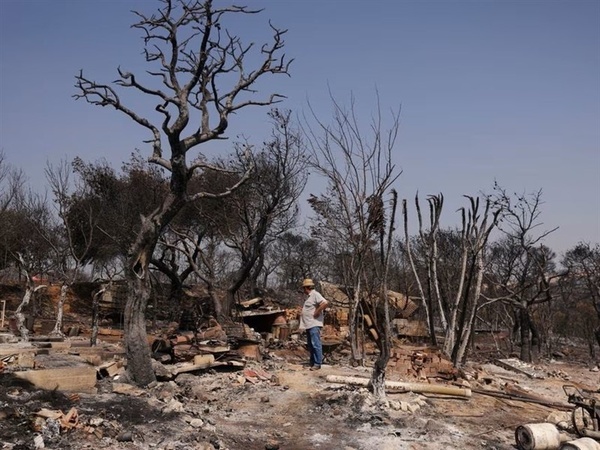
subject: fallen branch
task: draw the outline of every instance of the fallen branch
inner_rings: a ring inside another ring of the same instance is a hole
[[[573,409],[572,405],[567,405],[569,404],[555,402],[538,398],[532,398],[523,396],[507,394],[507,393],[501,391],[497,391],[481,389],[472,389],[472,392],[484,395],[518,401],[539,404],[545,406],[563,410],[569,410],[569,411]]]
[[[471,398],[471,389],[437,384],[403,382],[385,381],[385,389],[397,392],[431,393],[444,395],[455,396],[462,398]],[[332,375],[328,375],[326,378],[326,382],[338,383],[362,386],[369,386],[371,380],[367,378],[352,377]]]

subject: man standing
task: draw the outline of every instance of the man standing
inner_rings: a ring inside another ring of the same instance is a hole
[[[310,356],[310,370],[320,370],[323,358],[322,346],[320,333],[323,326],[324,311],[327,306],[328,302],[319,292],[315,290],[315,285],[311,279],[305,279],[302,284],[304,292],[307,296],[303,306],[301,317],[301,327],[307,330],[307,345]]]

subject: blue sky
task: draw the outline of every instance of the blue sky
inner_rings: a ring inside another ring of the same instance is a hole
[[[492,1],[314,0],[296,1],[256,0],[247,3],[266,10],[232,25],[246,42],[268,39],[268,19],[281,28],[288,28],[286,54],[294,60],[290,77],[273,78],[260,86],[266,92],[274,90],[288,96],[282,106],[303,114],[309,100],[319,117],[326,122],[332,111],[328,91],[345,104],[352,92],[366,121],[375,108],[375,90],[379,90],[383,109],[402,107],[400,133],[393,158],[403,173],[395,186],[401,197],[443,192],[447,201],[443,225],[455,225],[459,216],[454,211],[465,203],[461,195],[489,191],[495,179],[509,191],[528,192],[543,189],[542,229],[561,227],[546,239],[546,244],[560,252],[581,241],[600,242],[600,2],[596,0],[546,1]],[[79,0],[66,1],[0,0],[0,145],[11,164],[24,170],[35,188],[42,189],[44,163],[79,156],[91,161],[105,158],[117,167],[138,147],[147,156],[144,131],[118,112],[74,101],[74,76],[80,69],[99,82],[117,79],[116,66],[132,71],[144,70],[140,34],[128,26],[135,20],[130,10],[152,11],[154,1]],[[241,134],[259,143],[269,131],[265,111],[254,109],[231,120],[230,137]],[[224,150],[210,145],[202,150],[208,157]],[[132,105],[143,110],[149,106],[142,100],[131,99]],[[308,190],[316,194],[322,185],[313,179]]]

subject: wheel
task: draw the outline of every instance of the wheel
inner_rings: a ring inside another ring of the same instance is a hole
[[[572,412],[572,423],[575,430],[579,437],[585,437],[584,430],[591,431],[598,431],[598,425],[592,416],[590,412],[581,406],[577,406]]]

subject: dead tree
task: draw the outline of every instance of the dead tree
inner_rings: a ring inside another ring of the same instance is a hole
[[[280,100],[280,95],[272,94],[263,99],[256,99],[256,83],[267,75],[288,73],[289,63],[281,53],[285,31],[272,26],[273,41],[260,47],[260,59],[252,69],[248,67],[253,45],[245,45],[238,36],[226,30],[226,20],[229,16],[254,14],[260,11],[237,6],[217,7],[210,1],[163,0],[158,14],[149,15],[135,11],[139,21],[132,26],[144,33],[144,55],[147,63],[158,68],[149,70],[150,80],[146,82],[136,75],[119,68],[119,80],[115,83],[117,87],[132,90],[156,100],[155,110],[162,115],[162,122],[157,126],[143,115],[129,108],[122,102],[116,87],[91,80],[80,73],[76,78],[77,97],[94,105],[113,107],[150,132],[152,151],[149,161],[165,169],[170,176],[169,191],[157,209],[142,218],[138,234],[128,253],[127,264],[128,294],[125,309],[125,341],[129,372],[136,384],[145,385],[155,380],[151,364],[150,351],[146,338],[145,312],[150,294],[150,280],[148,269],[155,247],[161,234],[184,205],[201,197],[220,198],[228,196],[248,179],[249,172],[239,177],[236,183],[219,193],[198,192],[192,195],[188,193],[188,182],[197,171],[220,170],[206,162],[201,155],[190,162],[190,150],[214,140],[223,139],[232,115],[247,107],[270,105]],[[162,144],[165,137],[168,145]]]
[[[497,241],[492,247],[491,261],[492,263],[486,283],[493,290],[486,298],[488,303],[503,301],[512,307],[515,320],[515,330],[520,334],[520,359],[529,362],[536,359],[539,346],[539,335],[533,312],[535,306],[552,300],[551,281],[559,276],[554,270],[553,263],[554,254],[542,244],[542,240],[558,228],[537,233],[536,229],[543,224],[540,221],[542,201],[542,190],[529,194],[509,195],[501,186],[495,185],[495,194],[490,198],[502,208],[501,222],[499,228],[504,235],[503,239]]]
[[[428,230],[423,229],[423,219],[418,194],[415,197],[415,204],[419,227],[419,235],[421,247],[424,253],[424,257],[426,270],[425,285],[427,289],[425,291],[415,264],[408,235],[408,213],[405,200],[403,204],[404,224],[407,253],[414,274],[417,280],[417,284],[419,289],[426,314],[431,341],[433,345],[437,345],[437,340],[435,332],[435,316],[436,306],[443,329],[447,329],[447,323],[446,316],[439,285],[439,279],[437,271],[437,266],[439,257],[437,240],[440,224],[440,218],[443,207],[443,195],[428,196],[427,200],[429,204],[430,216],[430,222]]]
[[[52,228],[37,226],[39,234],[47,241],[52,253],[54,273],[60,277],[62,282],[57,310],[55,325],[50,334],[59,336],[63,335],[62,329],[64,308],[68,292],[72,286],[79,278],[89,256],[89,251],[93,243],[96,230],[96,223],[102,211],[96,210],[90,206],[79,211],[77,215],[73,215],[72,204],[80,195],[85,195],[86,188],[83,184],[73,187],[70,178],[70,168],[65,160],[55,166],[48,162],[45,172],[51,190],[53,194],[58,221]],[[77,241],[75,235],[80,236]]]
[[[369,217],[369,206],[373,212],[374,202],[367,199],[382,199],[400,175],[396,170],[391,157],[399,128],[399,114],[392,111],[391,124],[388,130],[384,130],[380,102],[377,94],[377,110],[371,125],[369,135],[363,132],[359,122],[353,97],[349,108],[344,108],[331,95],[334,111],[332,124],[328,125],[313,114],[315,126],[307,124],[305,132],[312,157],[312,165],[318,174],[324,177],[328,183],[327,192],[318,196],[311,195],[309,202],[316,214],[315,222],[311,228],[313,235],[325,244],[332,257],[340,260],[342,267],[341,273],[342,283],[350,294],[349,303],[349,326],[352,356],[356,362],[361,362],[363,358],[359,336],[359,305],[365,291],[365,268],[368,257],[379,239],[380,225],[375,226],[382,218]]]
[[[486,199],[485,208],[481,216],[479,209],[480,199],[468,196],[470,207],[467,217],[466,227],[463,216],[463,230],[462,234],[470,258],[469,271],[463,271],[459,286],[452,309],[452,320],[446,330],[446,335],[444,349],[447,355],[452,347],[452,360],[455,366],[461,365],[465,360],[467,352],[467,346],[471,339],[474,325],[477,314],[481,306],[482,289],[485,267],[484,262],[488,241],[491,233],[497,224],[501,209],[495,208],[490,199]],[[461,317],[458,323],[456,318]],[[464,263],[460,268],[465,268]],[[460,316],[457,313],[460,309]]]
[[[97,339],[99,328],[100,303],[100,299],[110,286],[110,283],[104,283],[92,293],[92,317],[90,342],[90,346],[95,347],[97,344]]]
[[[388,290],[388,279],[390,260],[392,249],[393,233],[395,229],[395,218],[397,206],[397,192],[392,190],[391,210],[389,226],[387,233],[387,244],[385,248],[382,248],[381,257],[382,273],[379,297],[383,312],[383,317],[376,316],[376,322],[380,331],[377,343],[379,351],[379,355],[375,362],[371,378],[371,386],[375,397],[381,400],[385,398],[385,380],[386,370],[390,357],[392,342],[392,338],[389,303]],[[385,231],[383,227],[386,221],[378,220],[381,225],[379,229],[382,243],[385,236]],[[385,217],[382,204],[379,213],[382,217]]]
[[[444,334],[443,351],[457,365],[462,364],[466,355],[467,345],[471,338],[473,327],[480,302],[484,270],[484,258],[490,234],[496,226],[500,211],[490,199],[486,199],[484,212],[480,211],[480,197],[465,196],[470,202],[469,210],[462,208],[462,228],[460,235],[461,258],[458,274],[446,288],[448,298],[442,297],[439,268],[441,255],[438,246],[438,238],[440,230],[440,220],[443,198],[442,194],[428,197],[430,208],[430,222],[428,230],[423,229],[423,222],[417,197],[415,203],[418,217],[420,245],[424,267],[426,285],[421,279],[422,276],[416,266],[408,232],[408,214],[405,200],[403,209],[405,226],[406,249],[423,303],[428,322],[432,343],[436,346],[435,327],[435,307],[439,311],[440,321]]]
[[[563,259],[563,265],[568,271],[567,276],[577,288],[575,294],[590,304],[596,313],[598,326],[594,329],[594,334],[598,346],[600,346],[600,243],[593,244],[580,242],[573,248],[567,251]],[[592,356],[595,352],[593,343],[589,343]]]
[[[4,151],[0,150],[0,243],[4,257],[3,265],[6,266],[14,262],[14,254],[18,249],[22,250],[22,243],[19,238],[15,239],[15,235],[21,234],[25,234],[19,225],[18,216],[23,217],[24,215],[18,214],[18,203],[20,203],[24,194],[23,190],[25,179],[23,172],[12,167],[6,162]]]
[[[28,341],[29,339],[29,331],[26,325],[26,320],[24,312],[28,307],[34,296],[37,291],[47,287],[43,285],[36,286],[31,275],[24,257],[20,254],[17,254],[20,270],[24,274],[26,281],[26,286],[25,293],[22,300],[14,314],[16,321],[16,326],[23,340]]]

